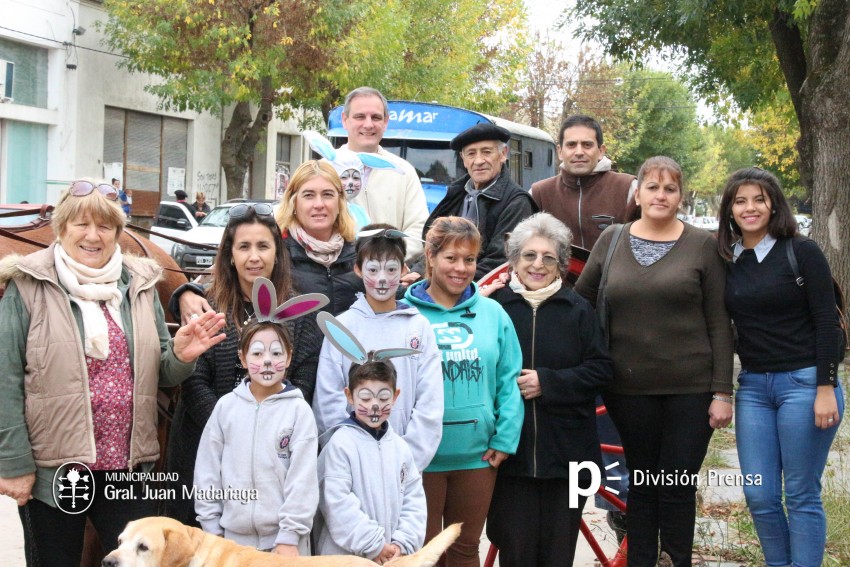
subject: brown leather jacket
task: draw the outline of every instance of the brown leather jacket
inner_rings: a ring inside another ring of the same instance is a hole
[[[557,176],[536,182],[532,185],[531,195],[540,210],[551,214],[566,224],[573,234],[573,244],[590,250],[606,227],[612,224],[629,222],[637,216],[637,208],[634,197],[635,176],[610,171],[610,159],[603,157],[593,172],[587,176],[579,177],[571,175],[562,169]]]

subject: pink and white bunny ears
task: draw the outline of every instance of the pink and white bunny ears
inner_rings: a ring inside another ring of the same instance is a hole
[[[259,276],[253,283],[252,298],[256,320],[262,322],[282,323],[308,314],[316,311],[327,305],[329,301],[325,295],[317,293],[305,294],[293,298],[277,307],[277,296],[275,288],[271,281]]]
[[[308,130],[301,132],[312,148],[332,165],[339,174],[352,169],[362,172],[365,165],[374,169],[383,169],[392,170],[400,174],[404,174],[404,170],[395,163],[378,155],[364,152],[356,152],[346,149],[335,149],[327,138],[315,131]]]
[[[404,348],[391,348],[367,351],[357,339],[345,326],[329,313],[322,311],[317,316],[317,324],[329,342],[346,357],[358,364],[379,361],[386,361],[391,358],[420,354],[419,350]]]

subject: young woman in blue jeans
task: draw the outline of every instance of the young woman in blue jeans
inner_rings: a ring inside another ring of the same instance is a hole
[[[738,333],[737,351],[742,365],[736,404],[736,433],[741,472],[761,481],[743,487],[768,566],[820,567],[823,558],[826,536],[826,520],[821,497],[821,478],[844,407],[843,393],[836,374],[843,352],[829,265],[815,242],[797,236],[797,224],[775,176],[758,168],[747,168],[733,173],[726,185],[721,203],[718,241],[721,254],[730,261],[726,282],[725,301]],[[790,238],[803,282],[799,284],[789,258],[787,243]],[[783,477],[786,503],[783,508]]]

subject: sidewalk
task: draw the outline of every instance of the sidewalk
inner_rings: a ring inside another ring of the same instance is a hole
[[[25,567],[23,536],[16,505],[13,500],[7,497],[0,496],[0,551],[0,566],[5,567]],[[616,549],[616,540],[613,535],[605,520],[605,512],[595,509],[592,505],[590,498],[583,517],[607,554],[612,555]],[[599,564],[585,539],[580,534],[574,567],[592,567]],[[481,552],[481,561],[482,565],[489,549],[490,543],[482,533]]]

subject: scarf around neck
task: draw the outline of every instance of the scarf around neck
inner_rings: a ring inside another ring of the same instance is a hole
[[[108,311],[117,325],[124,331],[120,310],[123,295],[117,284],[121,276],[123,260],[120,247],[116,244],[116,251],[103,268],[91,268],[72,259],[58,242],[54,248],[54,258],[58,279],[68,292],[71,301],[77,304],[80,310],[83,322],[84,338],[84,349],[86,356],[101,360],[108,358],[109,348],[108,324],[98,303],[105,302]]]
[[[552,283],[545,287],[538,290],[529,290],[524,286],[514,272],[508,284],[513,291],[523,297],[535,310],[544,301],[556,293],[562,286],[562,281],[560,277],[556,277]]]
[[[300,226],[294,226],[291,230],[291,234],[295,237],[296,241],[303,247],[308,257],[329,269],[336,261],[340,255],[345,242],[343,238],[338,232],[334,232],[329,241],[320,240],[311,236]]]

